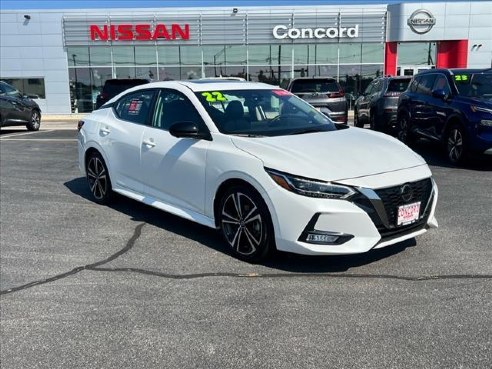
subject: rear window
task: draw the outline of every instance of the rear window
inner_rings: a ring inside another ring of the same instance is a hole
[[[291,91],[295,93],[308,92],[336,92],[340,91],[339,85],[335,80],[323,79],[309,79],[305,80],[297,80],[292,83]]]
[[[390,80],[388,86],[387,91],[392,92],[402,92],[406,90],[411,80],[410,78],[408,79],[394,79]]]
[[[112,96],[115,96],[124,91],[130,88],[140,85],[148,83],[148,81],[146,80],[110,80],[112,81],[107,81],[105,85],[104,84],[103,92]]]

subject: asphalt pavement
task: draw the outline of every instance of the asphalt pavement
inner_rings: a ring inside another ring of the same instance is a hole
[[[420,142],[413,148],[429,162],[439,189],[437,216],[440,227],[413,240],[362,255],[331,257],[310,257],[281,253],[262,265],[248,264],[233,258],[217,232],[122,197],[109,206],[100,206],[92,201],[86,182],[78,170],[76,136],[73,125],[58,123],[33,134],[21,129],[1,130],[0,141],[0,276],[1,333],[0,360],[2,368],[406,368],[489,368],[492,361],[492,163],[479,159],[465,169],[448,166],[443,153],[431,142]]]

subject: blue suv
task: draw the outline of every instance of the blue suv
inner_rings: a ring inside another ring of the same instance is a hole
[[[412,80],[408,88],[399,98],[397,116],[397,134],[399,139],[407,144],[419,137],[423,137],[442,142],[446,149],[449,160],[454,164],[461,164],[469,154],[475,153],[488,155],[492,155],[492,69],[433,69],[417,74]]]

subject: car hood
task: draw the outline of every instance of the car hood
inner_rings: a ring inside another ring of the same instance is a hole
[[[349,128],[336,131],[322,132],[285,136],[252,138],[235,136],[231,136],[232,141],[236,147],[262,160],[265,167],[304,177],[313,178],[328,181],[336,181],[396,171],[417,166],[426,165],[424,159],[400,142],[392,137],[381,133],[357,128]]]

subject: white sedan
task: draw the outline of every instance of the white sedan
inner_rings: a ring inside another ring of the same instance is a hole
[[[284,90],[265,84],[242,81],[192,80],[150,83],[127,90],[79,122],[78,148],[80,169],[86,177],[95,202],[107,203],[114,192],[212,228],[220,229],[227,243],[237,257],[252,262],[263,260],[273,249],[302,254],[325,255],[362,253],[412,238],[438,226],[434,215],[437,199],[437,188],[427,164],[420,156],[392,137],[375,132],[336,124],[307,103]]]

